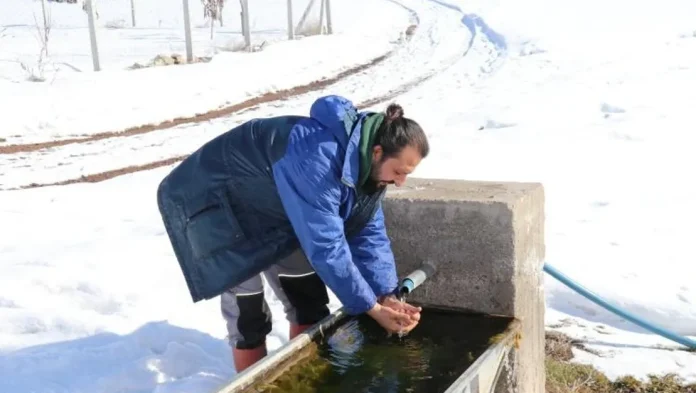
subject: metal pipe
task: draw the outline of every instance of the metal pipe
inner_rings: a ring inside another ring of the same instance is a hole
[[[407,276],[402,280],[399,289],[399,295],[409,294],[416,288],[421,285],[424,281],[430,277],[435,274],[436,270],[435,266],[431,263],[429,261],[425,261],[420,268],[415,270]]]
[[[244,391],[261,380],[282,363],[292,358],[296,353],[304,348],[308,345],[319,335],[324,336],[324,331],[343,321],[348,316],[342,307],[335,311],[314,325],[285,344],[273,353],[266,356],[250,367],[235,376],[233,380],[226,385],[217,390],[217,393],[232,393]]]

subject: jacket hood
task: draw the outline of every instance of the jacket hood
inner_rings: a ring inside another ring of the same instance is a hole
[[[358,118],[358,112],[353,103],[345,97],[334,95],[329,95],[317,99],[312,105],[310,109],[310,116],[332,132],[348,136],[350,136],[355,122]]]
[[[345,149],[345,153],[342,170],[342,181],[350,186],[355,187],[359,177],[359,143],[361,135],[360,124],[361,126],[360,117],[368,113],[360,114],[357,109],[351,101],[344,97],[336,95],[329,95],[317,99],[312,105],[310,111],[310,117],[317,121],[329,131],[335,135],[341,146]]]

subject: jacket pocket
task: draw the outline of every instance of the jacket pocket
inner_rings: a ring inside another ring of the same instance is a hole
[[[216,189],[191,198],[187,202],[186,236],[193,255],[196,260],[208,258],[217,252],[224,249],[233,249],[242,244],[247,240],[235,215],[230,206],[228,197],[223,189]]]

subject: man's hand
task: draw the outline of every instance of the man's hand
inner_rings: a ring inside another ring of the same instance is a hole
[[[370,316],[379,324],[386,329],[388,333],[398,333],[400,332],[407,333],[416,326],[418,322],[413,320],[411,315],[404,312],[395,310],[389,307],[383,306],[378,302],[366,313]]]
[[[400,312],[408,314],[411,318],[412,321],[418,322],[420,319],[420,313],[423,308],[414,306],[406,302],[402,302],[397,299],[394,295],[389,295],[383,297],[379,299],[379,303],[384,306]]]
[[[406,334],[416,327],[419,322],[420,318],[421,307],[416,307],[405,302],[401,302],[393,295],[378,298],[378,303],[368,313],[390,333],[401,333]],[[384,309],[388,310],[388,314],[394,316],[400,325],[396,328],[388,325],[386,326],[380,322],[378,313],[385,313]],[[378,317],[372,316],[371,312]],[[378,306],[381,306],[381,310]]]

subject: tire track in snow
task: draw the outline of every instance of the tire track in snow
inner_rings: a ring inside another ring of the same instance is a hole
[[[394,49],[382,55],[374,58],[370,61],[350,68],[330,77],[326,77],[304,84],[262,94],[237,103],[193,115],[178,117],[157,123],[152,123],[131,127],[117,131],[108,131],[95,133],[88,135],[69,137],[61,137],[54,139],[40,142],[20,143],[5,145],[0,145],[0,154],[12,154],[24,152],[29,152],[80,143],[87,143],[109,138],[128,137],[165,129],[169,129],[181,125],[201,122],[221,117],[229,116],[255,107],[259,104],[285,100],[313,91],[322,89],[350,76],[376,66],[393,54]],[[383,0],[404,8],[410,15],[410,23],[402,33],[408,38],[418,26],[420,21],[416,12],[395,0]],[[404,39],[398,44],[403,45]]]
[[[197,124],[190,124],[126,138],[112,138],[85,144],[66,146],[53,150],[33,153],[31,158],[23,161],[32,163],[28,169],[15,164],[9,173],[0,173],[0,187],[25,188],[86,182],[96,182],[133,172],[172,164],[182,159],[201,144],[225,131],[252,118],[278,115],[288,113],[306,113],[313,100],[324,94],[341,94],[350,98],[363,109],[389,100],[419,85],[446,70],[466,56],[481,40],[477,38],[478,32],[463,22],[460,12],[437,2],[421,2],[405,0],[402,5],[410,8],[415,22],[420,20],[420,25],[407,44],[401,46],[387,59],[375,67],[358,73],[324,89],[295,97],[291,100],[270,102],[248,109],[242,113]],[[32,170],[38,167],[40,171]]]
[[[450,129],[452,124],[461,124],[463,119],[466,123],[469,118],[479,116],[481,112],[481,103],[477,98],[480,94],[470,95],[466,92],[477,91],[487,86],[487,80],[495,76],[508,60],[509,49],[506,38],[489,25],[484,18],[477,14],[464,12],[457,6],[446,3],[441,0],[431,0],[459,13],[461,25],[465,27],[472,33],[470,42],[460,59],[454,65],[443,72],[431,78],[427,83],[415,87],[398,98],[405,107],[412,107],[411,114],[417,118],[428,116],[434,112],[438,113],[437,118],[430,118],[427,123],[429,128]],[[433,143],[443,143],[456,151],[452,144],[440,139],[446,135],[439,131],[433,139]]]
[[[465,66],[466,70],[462,70],[457,67],[453,67],[452,73],[441,74],[440,77],[450,78],[456,76],[458,81],[464,76],[473,81],[480,80],[484,74],[492,74],[496,70],[502,66],[502,62],[506,57],[508,49],[507,41],[503,35],[491,28],[481,16],[475,13],[466,13],[459,6],[448,3],[442,0],[430,0],[442,6],[455,11],[461,14],[461,24],[465,26],[470,31],[471,39],[464,55],[469,60],[476,60],[472,62],[468,60]]]
[[[392,51],[372,60],[368,63],[353,67],[334,76],[287,89],[266,93],[229,106],[190,116],[180,117],[155,124],[149,124],[133,127],[120,131],[109,131],[96,133],[88,136],[71,137],[40,142],[0,146],[0,154],[13,154],[53,148],[67,145],[92,142],[110,138],[126,138],[131,136],[143,134],[160,130],[170,129],[179,125],[196,123],[234,114],[256,106],[262,103],[288,99],[307,92],[321,89],[343,79],[377,65],[390,56]]]

